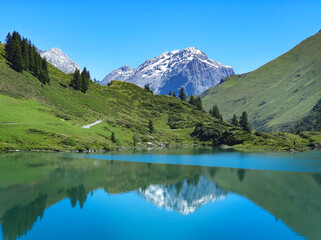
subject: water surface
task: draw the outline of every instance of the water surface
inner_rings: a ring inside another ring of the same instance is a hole
[[[3,239],[229,239],[321,239],[321,165],[320,152],[290,153],[242,153],[230,151],[221,151],[211,148],[173,148],[167,149],[142,150],[133,152],[128,151],[103,154],[30,153],[0,154],[0,233]]]

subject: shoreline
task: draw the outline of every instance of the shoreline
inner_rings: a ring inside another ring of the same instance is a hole
[[[3,153],[26,152],[59,153],[93,153],[91,152],[101,153],[115,151],[121,151],[127,149],[133,149],[154,148],[167,148],[183,146],[214,147],[224,150],[233,150],[242,152],[244,151],[273,152],[296,152],[317,151],[321,149],[321,148],[308,148],[304,150],[287,149],[273,148],[264,148],[242,147],[236,147],[224,145],[217,146],[208,144],[175,144],[173,145],[159,145],[131,146],[123,146],[115,148],[105,149],[79,149],[71,150],[49,149],[16,149],[0,150],[0,154]]]

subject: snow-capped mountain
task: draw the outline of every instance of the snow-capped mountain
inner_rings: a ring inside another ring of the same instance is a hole
[[[42,58],[44,58],[50,63],[62,71],[67,74],[72,73],[77,69],[79,69],[79,68],[78,64],[71,59],[58,48],[56,47],[46,51],[39,51],[40,54]]]
[[[146,61],[135,69],[132,69],[128,66],[124,66],[109,73],[101,82],[102,85],[106,85],[112,80],[120,80],[136,84],[142,87],[148,83],[155,94],[168,94],[168,91],[177,92],[182,85],[189,96],[201,93],[207,89],[219,83],[221,79],[235,73],[232,67],[224,65],[211,59],[209,59],[205,53],[193,47],[189,47],[180,51],[176,50],[171,52],[166,52],[156,57]]]
[[[210,202],[213,202],[218,199],[223,199],[226,197],[227,193],[219,189],[216,184],[208,180],[202,176],[196,186],[192,185],[188,185],[185,180],[179,191],[177,184],[171,187],[162,185],[151,185],[144,189],[140,189],[137,191],[140,196],[145,199],[153,203],[160,208],[164,208],[171,211],[174,210],[185,215],[189,214],[196,211],[198,209],[203,205]]]

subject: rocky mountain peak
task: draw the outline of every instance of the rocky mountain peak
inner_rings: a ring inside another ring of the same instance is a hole
[[[181,51],[176,50],[169,52],[165,52],[153,58],[147,60],[136,68],[132,69],[128,66],[124,66],[109,73],[101,82],[102,85],[106,85],[112,80],[120,80],[130,82],[138,85],[142,87],[148,83],[155,94],[166,94],[170,91],[177,92],[182,85],[184,87],[188,95],[193,95],[201,93],[207,89],[219,83],[221,79],[234,74],[233,68],[229,66],[225,66],[220,63],[208,58],[206,54],[194,47],[190,47],[180,50]]]
[[[64,53],[63,54],[62,50],[57,47],[55,47],[45,51],[39,51],[40,54],[42,58],[44,58],[50,63],[62,71],[67,74],[72,73],[77,69],[79,69],[79,68],[78,64],[71,59]]]

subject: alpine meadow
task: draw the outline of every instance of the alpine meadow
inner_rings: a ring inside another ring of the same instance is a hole
[[[268,134],[255,131],[252,132],[224,121],[219,117],[205,112],[202,107],[202,103],[187,102],[185,97],[178,98],[167,95],[154,95],[149,89],[145,89],[130,83],[115,81],[110,82],[106,87],[89,80],[90,76],[89,71],[84,68],[82,72],[76,70],[74,74],[65,74],[47,62],[49,75],[47,82],[43,82],[41,78],[28,69],[22,69],[18,72],[6,56],[5,45],[1,45],[1,96],[3,104],[1,119],[1,149],[6,150],[57,150],[61,151],[74,150],[80,151],[97,150],[106,150],[137,145],[146,146],[159,146],[183,144],[206,143],[212,145],[227,145],[242,148],[271,149],[293,149],[302,150],[312,146],[318,146],[319,134],[306,133],[299,136],[288,133],[282,133]],[[89,129],[82,128],[82,126],[100,119],[104,122]],[[149,121],[152,121],[156,131],[149,131]],[[16,31],[11,36],[17,36],[24,41]],[[21,67],[26,65],[21,57]],[[30,49],[36,49],[32,45]],[[134,140],[137,137],[140,141]]]

